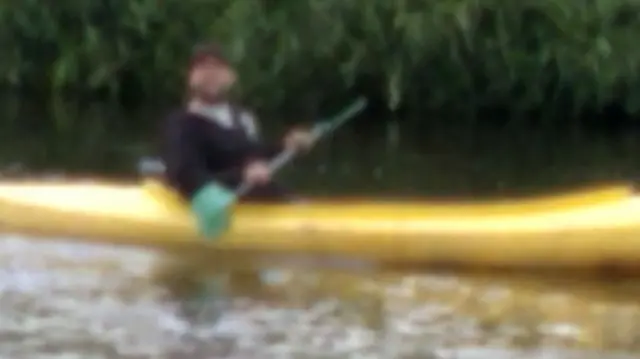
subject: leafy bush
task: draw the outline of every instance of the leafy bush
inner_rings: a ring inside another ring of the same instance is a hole
[[[179,96],[185,59],[193,43],[203,40],[214,39],[226,45],[230,55],[237,63],[242,79],[241,94],[264,108],[278,109],[293,101],[326,100],[359,90],[383,98],[392,110],[404,105],[414,117],[426,110],[451,109],[456,114],[473,114],[484,108],[507,108],[513,114],[537,111],[552,117],[602,108],[613,103],[624,106],[629,113],[637,113],[640,108],[640,49],[637,45],[640,28],[640,4],[627,0],[448,0],[432,1],[410,0],[216,0],[6,0],[0,4],[0,42],[4,51],[0,59],[1,84],[33,91],[103,93],[119,94],[130,91],[148,96]]]

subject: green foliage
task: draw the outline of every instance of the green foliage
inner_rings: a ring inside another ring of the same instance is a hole
[[[405,105],[415,114],[431,109],[453,109],[452,114],[474,114],[481,108],[508,107],[512,113],[544,110],[549,116],[599,109],[610,103],[622,104],[631,114],[640,111],[640,49],[637,45],[640,28],[640,3],[628,0],[441,0],[129,0],[5,0],[0,5],[0,42],[4,51],[0,59],[0,81],[5,85],[60,93],[68,91],[96,92],[106,90],[115,95],[132,88],[149,96],[178,96],[181,91],[185,59],[192,45],[198,41],[211,39],[224,43],[242,77],[241,94],[263,108],[277,109],[306,97],[324,101],[361,89],[382,97],[392,110]]]

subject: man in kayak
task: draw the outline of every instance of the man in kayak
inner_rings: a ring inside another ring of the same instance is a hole
[[[187,199],[192,199],[198,192],[213,182],[233,190],[243,183],[250,183],[253,189],[244,196],[244,200],[285,200],[290,197],[288,193],[272,181],[268,161],[285,149],[301,150],[308,149],[313,142],[309,131],[299,129],[290,131],[280,144],[265,144],[258,138],[258,127],[254,117],[249,112],[230,101],[228,97],[228,91],[236,81],[236,73],[217,45],[209,44],[196,47],[192,55],[187,77],[188,95],[186,107],[169,115],[163,135],[163,158],[166,168],[166,181]]]

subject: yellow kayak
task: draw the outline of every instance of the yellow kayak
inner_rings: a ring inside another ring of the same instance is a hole
[[[74,237],[78,240],[169,248],[189,248],[199,250],[211,247],[253,251],[296,252],[353,256],[391,262],[503,267],[538,267],[553,266],[587,268],[606,265],[629,266],[640,262],[640,197],[635,197],[630,186],[615,186],[591,189],[568,194],[536,198],[464,203],[405,201],[320,201],[301,204],[239,204],[233,210],[233,219],[229,231],[215,242],[198,236],[194,219],[183,202],[158,183],[122,184],[87,182],[0,182],[0,230],[53,237],[58,236]]]

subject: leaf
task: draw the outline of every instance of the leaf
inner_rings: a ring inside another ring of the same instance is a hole
[[[61,89],[66,87],[74,83],[77,78],[78,74],[78,65],[77,58],[74,52],[69,52],[57,59],[54,63],[53,70],[52,86],[57,89]]]
[[[109,77],[113,75],[113,69],[109,66],[96,66],[91,73],[88,80],[88,85],[90,89],[94,90],[99,89],[111,82]]]

